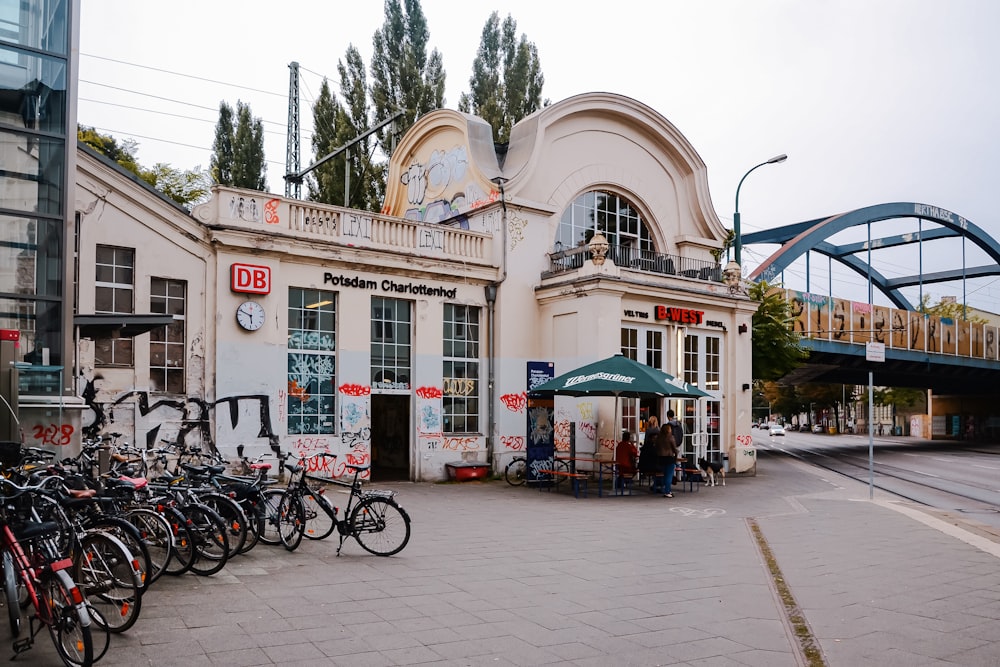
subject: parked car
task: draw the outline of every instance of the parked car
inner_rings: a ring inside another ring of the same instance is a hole
[[[769,429],[769,436],[785,436],[785,428],[778,424],[772,424]]]
[[[818,424],[817,424],[812,427],[812,432],[815,433],[823,433],[823,429],[822,425]]]

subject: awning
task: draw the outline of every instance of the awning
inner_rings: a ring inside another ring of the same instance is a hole
[[[174,321],[173,315],[157,314],[91,314],[85,315],[79,314],[74,316],[74,326],[78,329],[80,337],[95,338],[118,337],[133,337],[170,324]]]

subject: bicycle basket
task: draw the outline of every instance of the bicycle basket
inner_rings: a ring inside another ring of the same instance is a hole
[[[16,441],[0,441],[0,465],[5,469],[14,467],[18,465],[22,458],[22,447],[20,442]]]

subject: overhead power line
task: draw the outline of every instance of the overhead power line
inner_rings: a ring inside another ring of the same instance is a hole
[[[228,86],[279,97],[285,97],[285,93],[278,93],[271,91],[245,86],[228,82],[211,79],[194,75],[180,73],[164,69],[129,62],[82,52],[80,55],[88,57],[153,71],[156,71],[177,76]]]

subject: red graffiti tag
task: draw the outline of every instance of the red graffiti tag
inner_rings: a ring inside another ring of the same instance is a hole
[[[266,224],[280,224],[280,217],[277,211],[280,200],[275,198],[266,202],[264,206],[264,220]]]
[[[303,402],[307,402],[309,399],[309,395],[307,389],[299,386],[297,381],[291,379],[288,383],[288,394],[293,397],[298,399]]]
[[[370,395],[371,389],[369,386],[357,384],[344,384],[339,387],[339,392],[345,395],[358,397]]]
[[[589,441],[594,441],[596,438],[596,427],[594,423],[588,422],[580,423],[578,427],[579,432],[585,436]]]
[[[599,446],[603,449],[610,451],[614,451],[617,442],[613,439],[609,439],[603,438],[599,440]]]
[[[501,442],[502,446],[509,450],[520,451],[525,450],[525,440],[524,436],[501,436]]]
[[[43,445],[60,446],[69,445],[75,428],[70,424],[64,424],[60,425],[52,424],[46,425],[38,424],[33,427],[33,438]]]
[[[752,435],[737,435],[736,438],[737,443],[742,444],[740,445],[748,446],[752,445],[753,441]]]
[[[506,394],[500,396],[500,401],[512,412],[520,413],[525,410],[527,402],[526,392],[520,392],[522,393]]]
[[[443,394],[442,389],[435,387],[418,387],[415,392],[418,397],[425,399],[437,399],[442,398]]]

